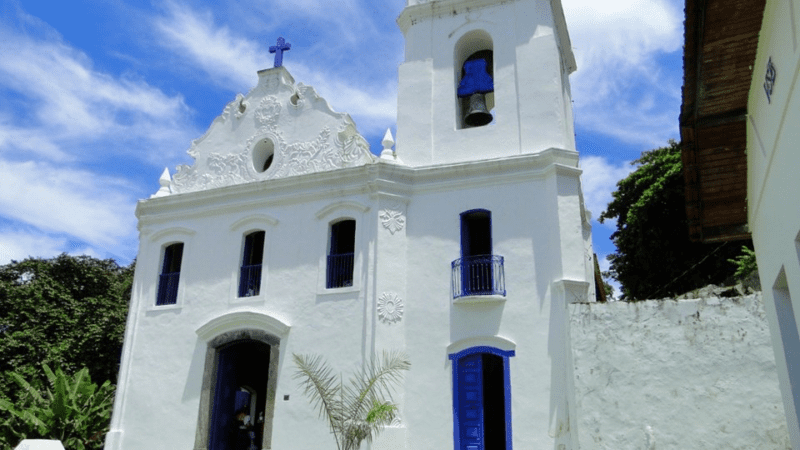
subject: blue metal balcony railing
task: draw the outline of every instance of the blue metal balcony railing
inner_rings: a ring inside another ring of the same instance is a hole
[[[504,257],[494,255],[480,255],[460,258],[452,262],[452,280],[453,298],[482,295],[506,295],[504,276]]]
[[[327,260],[327,265],[326,288],[335,288],[353,286],[354,253],[348,253],[346,254],[336,254],[328,255]]]
[[[238,296],[243,297],[258,296],[260,292],[260,286],[262,270],[262,264],[255,264],[253,265],[242,265],[240,272],[239,289]]]
[[[174,272],[172,273],[162,273],[160,276],[156,305],[164,305],[175,304],[177,300],[177,296],[180,272]]]

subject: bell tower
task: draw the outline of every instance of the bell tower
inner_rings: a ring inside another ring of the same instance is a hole
[[[575,151],[569,76],[576,67],[566,27],[560,0],[407,0],[407,5],[397,21],[406,39],[405,60],[399,69],[397,150],[406,165],[417,166],[454,163],[536,153],[552,148]]]

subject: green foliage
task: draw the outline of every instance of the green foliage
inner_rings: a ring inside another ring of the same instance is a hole
[[[598,219],[602,224],[606,219],[616,220],[616,231],[610,236],[617,248],[616,252],[608,256],[610,263],[610,275],[621,283],[622,298],[627,300],[657,298],[672,296],[713,283],[720,284],[732,274],[731,267],[724,262],[735,253],[734,245],[693,243],[689,239],[685,208],[684,184],[680,146],[674,141],[670,141],[668,146],[642,153],[641,157],[631,163],[638,168],[618,183],[612,201]]]
[[[133,275],[133,265],[121,268],[112,260],[100,260],[86,256],[73,257],[63,254],[49,260],[33,258],[0,266],[0,385],[0,397],[17,404],[22,395],[15,387],[16,381],[8,375],[12,370],[38,389],[48,381],[42,364],[60,367],[67,373],[76,373],[84,366],[99,380],[116,380]]]
[[[614,299],[614,295],[615,291],[614,287],[606,280],[611,277],[610,272],[606,271],[607,272],[602,272],[602,278],[601,280],[603,284],[605,291],[607,300],[611,300]]]
[[[293,378],[300,380],[305,394],[311,403],[328,423],[339,450],[357,450],[363,440],[371,442],[384,426],[389,425],[396,416],[397,408],[391,401],[391,392],[394,385],[400,382],[403,370],[409,370],[410,364],[406,355],[399,352],[384,352],[381,357],[375,358],[352,376],[347,383],[343,382],[341,375],[336,375],[321,356],[293,355],[297,370]]]
[[[53,372],[46,364],[42,367],[50,386],[41,392],[18,373],[11,371],[10,376],[18,386],[22,395],[16,405],[6,399],[0,399],[0,410],[10,413],[0,424],[0,448],[12,448],[24,439],[59,439],[65,447],[71,450],[102,449],[105,431],[107,431],[113,402],[114,389],[109,380],[99,387],[91,381],[88,369],[83,368],[70,378],[60,368]]]
[[[757,270],[757,264],[755,252],[746,246],[742,246],[740,255],[733,259],[728,259],[728,261],[736,266],[736,270],[734,276],[737,280],[742,280],[746,278]]]

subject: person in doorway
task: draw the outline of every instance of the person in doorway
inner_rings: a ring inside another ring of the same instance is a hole
[[[234,445],[233,449],[238,450],[250,450],[252,442],[251,436],[252,426],[251,419],[247,412],[247,408],[243,408],[236,411],[235,416],[236,420],[234,422],[236,428],[234,430]]]

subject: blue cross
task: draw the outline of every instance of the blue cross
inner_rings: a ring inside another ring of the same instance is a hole
[[[274,68],[281,67],[282,65],[283,52],[291,49],[291,44],[286,44],[284,37],[279,37],[277,41],[277,45],[269,47],[269,53],[275,53]]]

